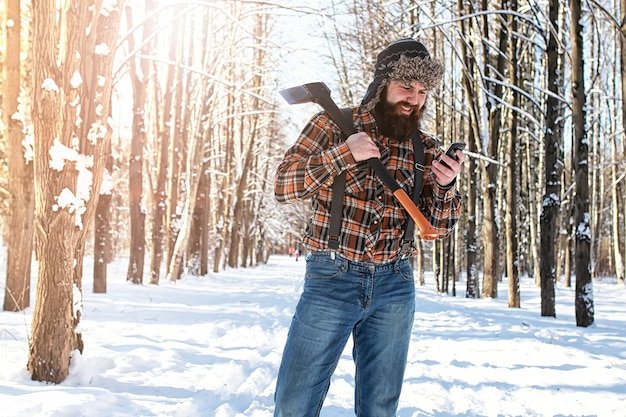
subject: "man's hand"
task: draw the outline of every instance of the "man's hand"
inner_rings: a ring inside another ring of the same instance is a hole
[[[452,183],[461,170],[462,163],[467,159],[463,151],[457,150],[455,154],[458,160],[451,158],[444,154],[437,160],[433,160],[431,170],[436,176],[438,184],[442,186],[446,186]],[[442,164],[440,160],[448,164],[449,168]]]
[[[373,158],[380,158],[381,156],[380,151],[372,139],[364,132],[359,132],[348,137],[345,141],[349,148],[355,161],[358,162]]]

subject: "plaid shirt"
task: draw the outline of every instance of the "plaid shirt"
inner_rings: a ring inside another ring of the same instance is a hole
[[[294,144],[287,152],[277,170],[274,186],[275,196],[280,203],[288,203],[312,199],[313,214],[309,220],[302,240],[309,251],[329,251],[328,240],[333,179],[343,170],[347,170],[342,222],[338,252],[350,260],[378,264],[392,261],[401,256],[401,242],[406,222],[410,217],[390,191],[366,162],[356,163],[337,125],[323,112],[314,116],[305,127]],[[434,227],[444,236],[450,232],[458,220],[462,207],[460,195],[453,184],[447,188],[439,185],[430,169],[431,162],[443,153],[435,140],[422,134],[425,153],[425,170],[419,208]],[[411,195],[414,182],[413,141],[400,141],[380,135],[372,113],[360,113],[359,108],[352,110],[356,130],[368,133],[380,149],[382,162],[407,194]]]

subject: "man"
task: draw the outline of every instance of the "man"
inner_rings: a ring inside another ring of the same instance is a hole
[[[358,417],[395,417],[402,385],[415,309],[415,292],[412,268],[407,258],[415,248],[401,245],[405,226],[410,217],[390,191],[364,161],[370,158],[379,158],[404,190],[411,196],[415,175],[412,138],[418,134],[428,92],[438,86],[443,74],[442,65],[432,59],[423,44],[412,39],[403,39],[391,44],[378,55],[374,77],[359,107],[352,109],[353,120],[358,132],[343,140],[338,127],[324,112],[315,115],[306,126],[277,169],[275,181],[275,194],[278,201],[286,203],[312,199],[313,213],[302,239],[307,251],[304,289],[292,320],[278,376],[275,397],[275,417],[299,417],[318,416],[330,384],[331,377],[349,337],[353,337],[353,357],[355,364],[355,412]],[[442,236],[450,232],[456,223],[461,211],[460,195],[454,186],[465,155],[457,150],[456,160],[445,155],[434,139],[421,134],[426,159],[419,208]],[[339,246],[334,250],[328,243],[333,180],[343,171],[347,171]]]

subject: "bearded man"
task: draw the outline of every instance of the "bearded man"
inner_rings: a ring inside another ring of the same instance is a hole
[[[307,124],[277,169],[274,186],[275,196],[280,203],[291,203],[310,199],[313,210],[302,239],[306,251],[306,272],[303,290],[292,320],[278,375],[275,396],[275,417],[301,417],[318,416],[329,388],[332,375],[348,340],[352,335],[355,370],[355,414],[360,417],[391,417],[396,415],[402,386],[415,310],[415,291],[412,267],[409,258],[414,252],[413,236],[404,236],[410,216],[365,161],[371,158],[379,158],[402,188],[411,196],[415,184],[421,184],[418,207],[441,236],[447,235],[454,227],[461,213],[461,197],[455,186],[465,155],[458,150],[455,159],[445,155],[435,139],[422,133],[420,128],[429,92],[437,88],[443,76],[443,66],[432,58],[424,45],[413,39],[402,39],[389,45],[377,56],[374,77],[360,105],[351,109],[353,124],[358,132],[343,140],[340,129],[325,112],[318,113]],[[333,181],[344,172],[345,176],[339,233],[334,241],[331,235]],[[420,140],[423,164],[418,164],[413,138]]]

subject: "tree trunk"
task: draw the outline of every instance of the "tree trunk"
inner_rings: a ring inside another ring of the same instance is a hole
[[[189,146],[186,178],[188,178],[187,193],[182,219],[182,225],[177,237],[173,252],[172,259],[167,272],[167,279],[171,281],[176,281],[182,276],[184,265],[184,256],[187,250],[198,188],[201,170],[203,166],[202,161],[204,143],[208,142],[209,134],[210,130],[208,129],[202,132],[202,120],[195,120],[196,126],[192,135],[193,139]],[[214,98],[212,87],[207,89],[202,83],[199,87],[201,92],[199,100],[200,104],[200,111],[196,114],[206,116]]]
[[[476,218],[477,196],[476,189],[478,182],[478,176],[479,170],[473,158],[470,158],[469,165],[469,169],[470,181],[468,185],[468,200],[467,204],[468,218],[467,249],[467,288],[466,297],[475,298],[479,297],[479,284],[478,277],[479,273],[478,264],[478,247],[476,231]],[[479,118],[477,104],[473,99],[474,93],[473,85],[471,79],[474,70],[475,62],[469,51],[474,48],[471,43],[461,42],[462,57],[464,65],[462,81],[467,102],[469,105],[469,123],[467,136],[468,138],[470,151],[477,153],[481,151],[480,144]],[[458,0],[457,4],[459,15],[463,15],[472,12],[465,10],[463,1]],[[462,18],[459,23],[461,33],[469,33],[468,23]]]
[[[146,215],[143,188],[143,156],[146,132],[145,113],[149,65],[148,61],[142,61],[137,65],[138,58],[132,57],[130,61],[130,76],[133,94],[133,115],[129,165],[129,201],[130,231],[129,262],[127,274],[127,281],[137,284],[143,284],[143,276],[146,240],[145,231],[145,221]],[[145,22],[143,28],[143,39],[147,39],[150,35],[152,17]],[[127,27],[133,27],[132,8],[128,5],[126,9]],[[150,55],[150,42],[146,42],[142,48],[144,55]],[[129,50],[135,50],[134,38],[128,36]],[[146,10],[150,10],[150,0],[145,1]]]
[[[590,250],[591,238],[589,206],[588,161],[588,144],[586,126],[585,93],[583,49],[581,14],[581,0],[570,0],[572,51],[572,119],[574,131],[574,147],[576,154],[575,160],[576,186],[574,223],[576,228],[575,233],[576,244],[575,249],[575,267],[576,285],[575,304],[576,320],[577,326],[584,327],[591,325],[594,321],[593,289],[591,275]]]
[[[620,58],[620,79],[622,104],[621,108],[622,112],[622,131],[626,131],[626,108],[623,104],[626,100],[626,0],[620,0],[621,21],[620,34],[620,46],[619,50]],[[616,267],[617,282],[623,284],[626,282],[624,262],[624,258],[620,249],[619,201],[615,201],[613,205],[614,214],[613,235],[613,250]],[[617,200],[619,185],[614,178],[613,184],[612,199]],[[624,225],[626,225],[626,201],[622,201],[624,208]],[[618,138],[614,137],[613,141],[614,145]],[[623,151],[621,157],[625,156]],[[612,168],[616,169],[615,164]]]
[[[487,164],[481,163],[483,178],[483,217],[482,232],[484,255],[483,284],[483,297],[497,298],[497,288],[500,277],[500,234],[497,221],[498,215],[497,202],[498,166],[494,164]],[[499,151],[502,120],[502,104],[500,104],[503,94],[502,83],[496,83],[492,86],[488,82],[486,85],[490,91],[483,92],[477,87],[478,95],[489,93],[494,99],[485,100],[488,113],[489,133],[489,139],[486,151],[488,157],[497,160]],[[502,27],[499,45],[500,53],[497,54],[496,68],[498,77],[503,74],[506,65],[505,58],[506,33]],[[489,76],[491,61],[486,42],[483,42],[484,68],[484,73]],[[488,16],[483,15],[483,37],[488,38],[489,27]],[[482,0],[482,10],[487,10],[487,0]],[[494,102],[496,108],[490,108]]]
[[[165,264],[167,269],[171,261],[176,240],[179,230],[180,215],[178,211],[180,195],[180,177],[181,173],[184,169],[184,161],[186,157],[186,147],[184,143],[187,137],[186,122],[187,112],[187,97],[189,92],[186,90],[191,88],[191,74],[181,74],[181,71],[177,71],[177,78],[179,87],[174,90],[174,104],[172,108],[173,130],[171,137],[171,145],[169,151],[169,175],[167,183],[167,192],[168,202],[166,214]],[[177,53],[182,54],[182,50]]]
[[[416,251],[414,263],[415,265],[414,269],[417,274],[417,282],[419,286],[424,286],[425,284],[423,269],[424,269],[423,262],[424,257],[423,254],[423,245],[422,240],[418,237],[416,237],[415,240],[416,247]]]
[[[506,240],[506,265],[508,284],[508,306],[517,308],[521,307],[519,281],[519,270],[518,235],[517,220],[519,213],[517,200],[519,185],[517,176],[518,170],[518,137],[517,132],[518,120],[516,111],[511,111],[510,126],[507,147],[508,161],[506,169],[506,209],[505,218]],[[517,38],[517,32],[518,24],[517,17],[511,17],[506,19],[510,25],[510,30],[508,34],[509,50],[508,54],[509,60],[509,68],[510,85],[519,85]],[[513,90],[511,108],[519,109],[519,94]],[[503,10],[509,6],[511,10],[517,10],[517,0],[511,0],[510,5],[503,1]]]
[[[94,264],[93,293],[107,293],[107,266],[111,258],[111,238],[110,215],[113,187],[111,174],[113,169],[113,157],[111,154],[111,147],[109,142],[108,151],[108,158],[105,177],[101,189],[95,216],[94,231]]]
[[[12,17],[13,25],[5,25],[6,37],[4,60],[4,87],[2,101],[2,112],[7,135],[8,151],[7,159],[8,167],[9,217],[7,223],[7,251],[6,280],[3,310],[8,311],[21,311],[30,306],[31,276],[34,230],[34,172],[32,159],[26,153],[27,149],[23,146],[24,136],[24,120],[19,108],[21,80],[20,39],[21,24],[20,0],[5,0],[6,15]]]
[[[480,298],[478,259],[478,239],[476,229],[476,212],[477,198],[476,185],[478,173],[477,165],[474,158],[469,158],[469,169],[466,171],[469,172],[468,191],[467,201],[465,205],[467,217],[466,250],[466,298]],[[468,133],[470,152],[476,152],[476,147],[472,131]]]
[[[436,248],[441,246],[441,240],[437,240],[432,242],[432,255],[433,273],[435,280],[435,290],[437,294],[441,293],[442,291],[441,276],[441,272],[439,256],[440,251]]]
[[[156,173],[156,179],[153,192],[153,208],[151,240],[150,278],[149,283],[155,285],[159,284],[167,233],[165,225],[166,221],[168,200],[167,189],[168,185],[167,180],[171,132],[172,115],[174,111],[172,104],[174,94],[173,90],[181,90],[179,82],[175,82],[178,72],[175,66],[168,66],[165,84],[165,92],[162,103],[158,102],[154,104],[161,107],[161,118],[158,122]],[[183,27],[179,25],[173,25],[170,30],[171,39],[169,52],[170,60],[175,62]]]
[[[102,11],[92,2],[75,0],[66,2],[62,10],[56,10],[54,2],[33,2],[33,79],[36,86],[33,90],[33,129],[35,140],[35,171],[37,251],[39,262],[36,303],[33,312],[32,332],[29,347],[28,369],[34,380],[59,383],[68,375],[71,351],[82,350],[82,340],[76,330],[79,324],[82,305],[82,259],[77,259],[77,254],[82,255],[85,226],[93,221],[104,169],[106,145],[110,139],[108,120],[113,54],[102,52],[114,50],[119,24],[118,4],[107,3]],[[83,163],[89,159],[93,161],[93,166]]]
[[[617,151],[617,137],[613,136],[610,141],[611,143],[611,188],[611,220],[612,250],[615,268],[617,283],[622,284],[624,283],[624,262],[620,246],[619,196],[619,189],[617,169],[618,160]]]
[[[558,216],[560,208],[560,171],[561,159],[560,152],[561,128],[560,124],[561,116],[559,99],[560,71],[558,64],[558,51],[556,35],[558,28],[559,2],[555,0],[550,0],[549,21],[554,30],[550,30],[547,51],[547,82],[549,94],[546,100],[546,106],[545,149],[544,192],[540,222],[540,233],[541,247],[540,254],[541,316],[547,316],[556,317],[555,287],[556,283],[556,264],[555,243],[558,237]]]

